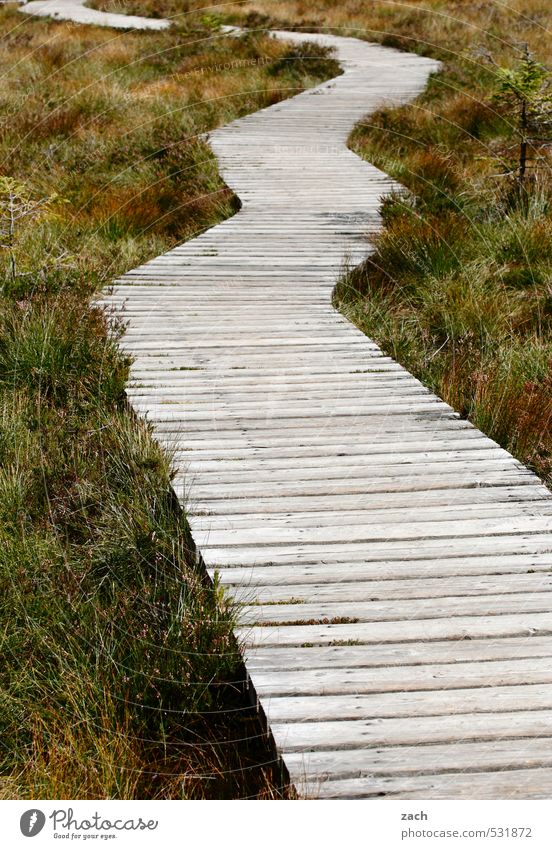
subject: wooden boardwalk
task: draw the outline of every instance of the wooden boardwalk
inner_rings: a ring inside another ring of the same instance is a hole
[[[242,199],[243,209],[230,220],[122,277],[108,302],[125,309],[129,327],[123,344],[135,358],[129,395],[135,409],[153,421],[158,438],[176,452],[176,490],[185,499],[194,537],[211,574],[215,569],[242,605],[240,634],[251,680],[293,782],[302,795],[322,797],[458,798],[547,797],[552,794],[552,497],[536,477],[432,394],[331,307],[332,290],[344,262],[357,263],[369,253],[366,235],[378,228],[380,197],[393,188],[392,180],[345,149],[353,123],[383,103],[404,103],[420,93],[436,65],[432,61],[352,39],[287,33],[288,40],[313,40],[336,47],[345,74],[310,91],[228,125],[210,136],[224,178]]]

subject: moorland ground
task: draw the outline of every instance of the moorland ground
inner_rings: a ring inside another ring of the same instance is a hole
[[[230,681],[238,680],[239,653],[232,639],[232,607],[217,588],[204,584],[185,521],[170,495],[171,462],[124,403],[124,386],[130,365],[116,343],[122,327],[91,304],[94,295],[118,275],[233,213],[237,201],[220,181],[213,156],[198,134],[336,74],[335,62],[315,49],[302,52],[264,37],[269,26],[334,31],[437,57],[444,67],[413,105],[379,111],[353,129],[351,148],[395,177],[407,190],[384,203],[384,227],[369,262],[342,278],[335,304],[382,347],[475,424],[550,482],[552,391],[552,217],[549,144],[546,129],[528,146],[528,168],[522,191],[515,181],[520,135],[516,106],[497,99],[498,66],[517,67],[528,45],[538,62],[551,63],[549,3],[409,2],[253,2],[195,10],[200,4],[161,0],[96,0],[96,6],[147,15],[177,16],[174,30],[162,34],[126,33],[25,19],[8,7],[0,12],[2,93],[1,184],[3,261],[0,312],[0,560],[6,628],[2,634],[3,796],[38,798],[114,798],[279,794],[280,776],[261,764],[271,757],[262,745],[227,743],[256,734],[248,719],[221,722],[221,711],[241,705]],[[248,25],[254,33],[231,42],[216,35],[221,20]]]

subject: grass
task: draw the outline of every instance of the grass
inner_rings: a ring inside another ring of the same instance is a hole
[[[0,257],[0,576],[4,628],[1,634],[0,710],[2,738],[1,798],[129,798],[282,797],[290,794],[260,722],[248,707],[240,651],[232,635],[234,608],[219,586],[208,583],[189,534],[188,524],[171,491],[171,460],[156,443],[147,425],[133,417],[123,394],[130,363],[118,345],[122,326],[93,302],[93,297],[117,275],[232,214],[236,201],[218,177],[212,154],[199,134],[313,84],[312,70],[284,44],[256,35],[228,42],[217,35],[214,21],[191,18],[167,34],[124,33],[23,18],[11,8],[0,9],[0,73],[3,77],[0,155],[0,223],[4,248]],[[334,74],[335,62],[319,51],[315,73]]]
[[[195,0],[92,0],[88,5],[94,8],[104,11],[155,18],[168,18],[177,24],[181,24],[190,14],[197,13],[205,24],[216,25],[223,22],[225,7],[221,5],[207,3]]]
[[[428,0],[422,2],[333,3],[322,0],[277,3],[245,2],[236,18],[260,29],[269,26],[324,30],[351,35],[438,58],[444,65],[415,103],[401,108],[383,108],[360,123],[349,138],[350,147],[360,156],[388,172],[406,189],[383,202],[383,227],[370,260],[340,281],[335,297],[336,306],[388,352],[463,415],[552,485],[552,208],[551,147],[549,142],[532,144],[527,189],[520,198],[513,179],[516,151],[516,116],[493,100],[497,71],[485,57],[489,51],[499,65],[513,67],[523,53],[525,42],[540,61],[552,68],[551,7],[541,0],[481,3]]]
[[[300,51],[256,33],[230,42],[216,34],[221,16],[259,29],[271,25],[335,31],[438,57],[445,67],[414,105],[384,110],[358,125],[350,139],[354,151],[395,176],[410,191],[388,199],[383,210],[385,227],[369,262],[342,281],[335,298],[341,309],[435,391],[551,482],[551,203],[548,147],[533,149],[529,196],[518,202],[507,177],[514,134],[511,118],[490,101],[494,71],[472,47],[490,48],[501,65],[515,62],[517,42],[528,41],[540,60],[550,63],[549,6],[544,0],[498,4],[427,0],[423,3],[309,1],[242,3],[236,12],[162,0],[120,0],[119,11],[180,17],[171,32],[126,33],[26,19],[8,8],[0,10],[0,72],[4,78],[0,166],[4,212],[11,192],[26,215],[5,242],[0,303],[0,570],[5,627],[2,637],[2,795],[6,798],[183,798],[287,795],[270,747],[246,706],[239,652],[232,638],[233,607],[217,585],[206,584],[183,516],[170,493],[171,465],[144,424],[134,419],[124,400],[128,364],[117,343],[121,328],[90,301],[112,278],[233,213],[236,201],[220,180],[202,132],[274,102],[337,72],[333,61],[318,51]]]

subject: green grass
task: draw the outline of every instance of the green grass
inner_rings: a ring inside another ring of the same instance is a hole
[[[124,389],[130,363],[118,345],[122,327],[91,300],[114,276],[196,234],[235,211],[235,199],[220,180],[212,154],[198,134],[310,86],[314,77],[300,57],[282,63],[290,48],[260,36],[228,41],[216,36],[213,22],[195,19],[167,34],[124,33],[25,19],[11,9],[1,9],[0,16],[3,131],[0,143],[0,201],[4,248],[0,258],[0,569],[3,629],[0,636],[1,798],[185,798],[289,795],[271,749],[243,694],[244,675],[239,649],[232,635],[233,607],[219,587],[208,582],[193,545],[185,517],[171,492],[171,461],[126,404]],[[336,63],[318,52],[316,73],[333,74]],[[9,234],[9,203],[23,215]]]

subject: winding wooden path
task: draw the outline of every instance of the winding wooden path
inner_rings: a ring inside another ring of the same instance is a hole
[[[506,452],[457,415],[331,308],[332,290],[344,261],[355,264],[368,255],[367,235],[379,226],[380,197],[394,187],[389,178],[348,151],[345,144],[353,123],[382,103],[405,103],[423,89],[435,62],[352,39],[277,33],[293,41],[313,40],[336,47],[345,74],[315,89],[226,126],[210,136],[224,178],[241,199],[244,208],[233,218],[120,279],[110,303],[125,306],[129,327],[124,344],[135,358],[129,395],[136,410],[149,416],[160,439],[176,451],[178,493],[185,499],[194,537],[210,572],[218,569],[224,582],[242,603],[240,632],[251,681],[293,782],[301,794],[323,797],[548,797],[552,791],[552,497],[538,480]]]
[[[353,123],[383,103],[407,102],[422,90],[435,62],[352,39],[278,32],[291,41],[313,40],[336,47],[345,74],[311,91],[230,124],[210,136],[224,177],[242,200],[243,208],[234,218],[122,277],[107,302],[125,309],[129,325],[124,344],[135,358],[129,395],[135,409],[153,421],[158,438],[176,452],[178,493],[185,499],[192,529],[204,561],[242,602],[240,636],[251,681],[293,782],[302,795],[334,798],[539,798],[552,794],[552,496],[532,474],[422,386],[331,307],[331,292],[344,262],[359,263],[370,251],[366,236],[378,228],[380,197],[394,187],[390,179],[345,149]]]
[[[87,0],[33,0],[27,3],[23,4],[19,9],[20,12],[34,16],[53,18],[57,20],[72,21],[76,23],[109,27],[118,29],[157,30],[167,29],[171,25],[171,21],[166,19],[141,17],[101,11],[91,8],[86,5]]]

